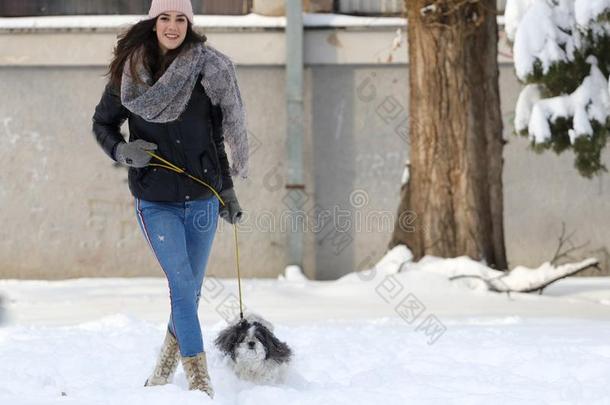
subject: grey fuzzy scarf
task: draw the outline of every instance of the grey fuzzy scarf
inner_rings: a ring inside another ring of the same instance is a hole
[[[235,67],[228,57],[210,46],[201,43],[191,46],[180,53],[157,82],[153,84],[150,74],[141,62],[137,64],[137,73],[144,83],[138,83],[133,79],[129,68],[130,60],[126,61],[121,84],[121,102],[131,112],[150,122],[163,123],[176,120],[185,109],[196,83],[198,76],[202,74],[202,84],[213,105],[220,106],[223,118],[222,125],[224,138],[230,149],[231,161],[231,175],[247,178],[249,152],[246,125],[246,114],[236,77]]]

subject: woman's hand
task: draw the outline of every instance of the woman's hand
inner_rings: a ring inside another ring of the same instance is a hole
[[[219,215],[225,220],[231,224],[235,224],[236,222],[240,222],[242,217],[242,211],[233,188],[229,188],[220,192],[219,194],[225,204],[223,207],[222,203],[219,211]]]
[[[147,142],[141,139],[136,140],[128,143],[122,142],[116,146],[114,154],[116,160],[120,163],[129,167],[140,168],[147,166],[147,165],[151,159],[151,155],[146,152],[149,151],[153,151],[157,149],[157,145],[153,143]]]

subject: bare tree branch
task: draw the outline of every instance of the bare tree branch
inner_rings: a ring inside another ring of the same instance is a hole
[[[558,241],[558,246],[553,257],[550,262],[552,265],[556,265],[561,259],[576,260],[576,259],[569,255],[574,252],[587,246],[590,242],[588,241],[581,245],[575,246],[571,239],[575,235],[576,231],[573,232],[566,236],[566,226],[565,222],[562,222],[562,231]],[[566,244],[570,246],[566,250],[565,247]]]

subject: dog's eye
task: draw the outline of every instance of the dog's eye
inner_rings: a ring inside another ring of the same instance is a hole
[[[259,331],[257,330],[256,334],[255,332],[255,337],[260,341],[264,341],[266,337],[266,335],[264,331]]]

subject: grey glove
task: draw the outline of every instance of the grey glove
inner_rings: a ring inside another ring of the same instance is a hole
[[[145,151],[153,151],[157,149],[157,145],[153,143],[148,142],[141,139],[136,140],[128,143],[122,142],[117,145],[114,152],[115,159],[120,163],[129,167],[140,168],[147,166],[152,157]]]
[[[221,203],[219,214],[223,219],[232,224],[236,223],[241,221],[242,215],[242,211],[233,188],[229,188],[220,192],[219,194],[225,204],[224,207]]]

